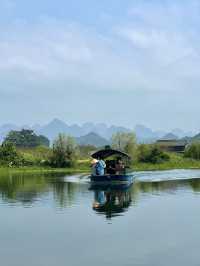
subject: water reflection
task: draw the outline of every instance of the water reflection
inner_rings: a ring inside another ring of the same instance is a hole
[[[58,207],[63,208],[69,207],[73,205],[76,200],[76,196],[80,191],[85,190],[85,185],[80,186],[78,183],[65,182],[65,176],[57,174],[37,175],[27,175],[23,174],[19,175],[14,175],[6,176],[0,176],[0,197],[4,203],[9,203],[13,204],[20,203],[26,206],[32,206],[38,202],[45,199],[50,200],[51,197]]]
[[[199,265],[199,257],[200,235],[199,231],[200,217],[199,213],[200,195],[200,179],[178,179],[162,180],[164,173],[146,174],[146,178],[137,178],[131,187],[91,187],[87,179],[80,176],[67,177],[62,175],[10,175],[0,176],[0,211],[1,215],[0,224],[0,248],[1,265],[29,266],[54,265],[94,265],[98,266],[103,265],[119,266],[124,265],[139,265],[143,266],[160,265],[166,266],[171,265],[194,266]]]
[[[109,219],[113,217],[118,216],[123,213],[127,211],[128,208],[131,204],[132,199],[131,194],[131,186],[123,188],[122,186],[117,188],[111,187],[105,188],[107,187],[99,187],[97,186],[90,189],[94,191],[94,195],[93,210],[95,210],[97,214],[98,213],[103,214]]]
[[[200,192],[200,179],[196,178],[197,179],[180,180],[156,181],[154,182],[152,176],[150,181],[137,180],[132,186],[126,187],[90,187],[89,182],[79,182],[80,178],[76,176],[76,182],[70,182],[67,180],[74,180],[74,178],[68,179],[65,176],[56,174],[52,175],[10,175],[0,176],[0,203],[7,204],[5,203],[13,204],[20,203],[25,206],[32,206],[38,202],[44,200],[54,202],[56,206],[63,209],[68,208],[74,205],[80,205],[82,199],[86,198],[90,199],[93,210],[97,213],[104,214],[106,218],[111,218],[115,216],[124,214],[128,210],[130,206],[134,206],[138,205],[143,197],[160,196],[167,194],[175,194],[181,191],[189,190],[196,194]]]

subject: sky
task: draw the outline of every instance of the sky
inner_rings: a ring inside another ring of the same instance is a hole
[[[56,117],[70,124],[76,123],[80,124],[89,121],[126,126],[131,128],[138,124],[143,124],[154,129],[168,130],[174,128],[180,128],[186,130],[200,130],[200,113],[200,46],[200,1],[194,0],[96,0],[29,0],[0,0],[0,124],[7,123],[26,124],[45,123]]]

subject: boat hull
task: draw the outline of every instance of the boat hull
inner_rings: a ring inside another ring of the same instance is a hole
[[[98,175],[95,176],[91,175],[90,178],[91,182],[97,184],[129,184],[133,182],[134,178],[134,176],[130,174],[125,174],[127,175],[102,175],[98,176]]]

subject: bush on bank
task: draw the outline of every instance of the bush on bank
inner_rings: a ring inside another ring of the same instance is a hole
[[[190,158],[198,160],[200,160],[200,142],[196,142],[198,143],[193,143],[186,148],[184,155],[186,158]]]
[[[2,165],[13,166],[11,165],[18,166],[22,164],[23,158],[17,151],[16,147],[11,143],[7,142],[4,142],[0,147],[0,164]]]
[[[22,149],[18,148],[13,144],[9,142],[4,142],[0,147],[0,165],[3,166],[10,166],[8,167],[17,166],[45,166],[50,164],[49,157],[50,159],[51,149],[43,146],[29,149],[30,148]]]
[[[170,160],[170,156],[166,153],[161,150],[158,146],[154,145],[144,144],[139,144],[137,148],[137,161],[143,163],[149,163],[156,164],[165,162]]]

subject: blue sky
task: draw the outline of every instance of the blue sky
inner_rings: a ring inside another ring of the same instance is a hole
[[[169,1],[153,0],[123,0],[76,0],[72,1],[62,0],[36,0],[32,1],[22,0],[0,0],[0,123],[13,122],[19,124],[45,123],[55,117],[62,119],[68,123],[83,123],[89,121],[121,125],[132,127],[136,124],[144,124],[155,129],[168,129],[177,128],[199,130],[200,119],[198,115],[200,110],[199,100],[200,94],[200,51],[199,47],[200,35],[200,2],[195,0],[188,1],[180,0]]]

